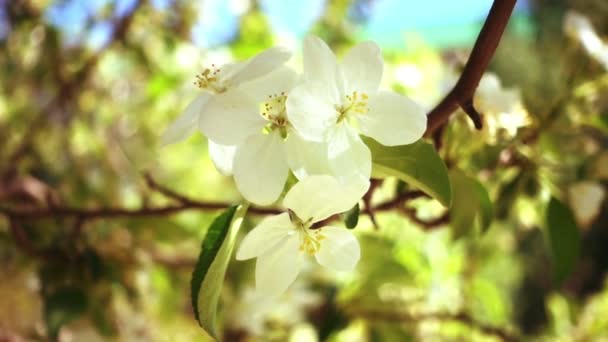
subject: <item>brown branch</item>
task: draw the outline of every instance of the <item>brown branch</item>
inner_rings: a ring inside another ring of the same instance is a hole
[[[412,208],[402,208],[400,212],[404,214],[412,221],[426,230],[431,230],[445,225],[450,222],[450,217],[449,212],[446,212],[440,216],[436,218],[425,220],[427,219],[422,219],[417,216],[417,210]]]
[[[146,183],[150,189],[158,192],[169,198],[175,200],[180,203],[185,204],[192,204],[198,202],[174,191],[156,182],[148,172],[144,172],[143,175]]]
[[[473,49],[462,73],[459,79],[454,87],[432,111],[428,115],[428,122],[425,136],[431,137],[436,130],[447,122],[451,114],[460,107],[464,110],[474,123],[476,128],[480,129],[482,126],[481,116],[473,106],[473,96],[481,78],[488,66],[501,38],[517,0],[495,0],[491,8],[487,18],[481,30]]]
[[[389,312],[377,310],[364,310],[358,309],[356,310],[347,310],[351,316],[356,316],[363,317],[369,320],[375,320],[417,323],[421,321],[429,320],[454,321],[459,321],[474,328],[487,335],[491,335],[499,338],[503,341],[509,342],[519,340],[512,333],[500,328],[475,321],[472,316],[464,312],[454,314],[438,312],[439,313],[419,313],[417,314],[405,312]]]
[[[104,218],[139,217],[164,216],[171,215],[190,210],[220,210],[225,209],[233,204],[225,202],[208,202],[198,201],[193,203],[140,208],[135,209],[119,208],[79,208],[63,207],[41,208],[12,208],[0,207],[0,212],[9,217],[13,217],[19,219],[26,219],[35,220],[49,218],[79,218],[86,221]],[[254,207],[249,208],[248,212],[256,214],[277,214],[282,212],[281,210],[274,208]]]

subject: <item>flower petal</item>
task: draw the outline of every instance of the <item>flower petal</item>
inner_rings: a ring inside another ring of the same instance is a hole
[[[328,152],[329,164],[333,174],[342,180],[354,178],[369,179],[371,174],[371,153],[369,149],[363,142],[355,130],[344,121],[329,130],[327,138],[328,144]]]
[[[335,214],[344,212],[352,208],[359,200],[363,194],[344,184],[338,181],[335,177],[326,175],[314,175],[308,177],[294,185],[286,195],[283,202],[284,206],[294,211],[301,220],[306,221],[312,218],[312,222],[317,222]]]
[[[360,247],[357,239],[350,231],[344,228],[328,226],[322,228],[320,233],[324,238],[321,242],[320,247],[315,256],[316,260],[322,265],[336,271],[353,271],[360,258]]]
[[[327,156],[327,147],[325,143],[316,142],[304,140],[296,131],[290,132],[285,144],[287,159],[290,168],[296,177],[301,180],[310,175],[317,174],[329,174],[332,172],[330,171]]]
[[[267,101],[269,96],[284,93],[286,96],[295,85],[298,77],[294,70],[286,66],[280,66],[275,70],[263,76],[252,81],[239,86],[239,89],[260,103]]]
[[[239,70],[233,73],[225,81],[231,86],[237,86],[245,82],[251,81],[267,74],[285,63],[291,56],[291,52],[287,49],[283,47],[272,47],[258,54],[247,61],[241,66]]]
[[[244,260],[260,256],[272,249],[277,248],[277,244],[287,238],[289,233],[294,231],[294,227],[289,217],[289,213],[281,213],[283,214],[267,217],[264,219],[253,229],[248,233],[242,241],[236,255],[236,260]]]
[[[407,97],[391,92],[380,92],[369,99],[369,112],[365,115],[358,115],[360,127],[362,133],[373,138],[382,144],[388,146],[402,145],[412,143],[420,139],[423,135],[426,129],[427,118],[425,113],[419,105]]]
[[[312,82],[307,82],[295,87],[289,94],[286,103],[287,114],[289,121],[301,136],[307,140],[320,142],[324,140],[327,131],[337,120],[338,114],[335,108],[335,102],[329,97],[324,87],[320,83]]]
[[[231,176],[233,168],[233,162],[236,150],[236,146],[230,145],[222,145],[215,143],[211,140],[208,140],[208,146],[210,158],[218,171],[222,174],[226,176]]]
[[[344,57],[341,64],[341,68],[344,79],[345,89],[346,93],[351,93],[354,91],[363,92],[369,95],[374,94],[378,89],[382,77],[383,69],[383,62],[382,53],[378,45],[373,42],[369,41],[357,45],[350,50]]]
[[[233,172],[237,187],[243,196],[251,202],[261,205],[268,205],[276,201],[280,195],[282,191],[288,175],[289,170],[285,156],[283,141],[280,135],[276,131],[269,134],[259,134],[252,136],[242,144],[238,146],[235,155]]]
[[[256,288],[261,294],[277,296],[283,293],[293,282],[296,278],[301,268],[302,257],[302,253],[298,250],[300,243],[298,234],[294,234],[278,244],[276,248],[258,257],[256,265]]]
[[[266,121],[259,113],[259,108],[257,103],[245,93],[237,89],[233,89],[225,93],[214,96],[208,102],[200,116],[198,124],[200,129],[205,136],[217,143],[225,145],[236,145],[243,142],[246,138],[261,131],[266,123]]]
[[[200,114],[203,110],[211,95],[208,93],[202,93],[186,107],[184,111],[164,132],[161,138],[161,145],[164,146],[182,141],[193,133],[197,126],[197,122]]]
[[[309,36],[305,38],[303,48],[303,58],[304,76],[305,82],[310,82],[317,83],[317,86],[322,88],[329,98],[336,104],[339,104],[344,94],[344,82],[335,55],[323,40],[315,36]]]

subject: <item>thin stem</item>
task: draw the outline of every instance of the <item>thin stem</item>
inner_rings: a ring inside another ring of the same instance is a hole
[[[499,43],[517,0],[495,0],[491,8],[463,71],[459,79],[453,88],[428,115],[428,122],[425,136],[431,137],[435,131],[448,121],[450,115],[460,107],[464,110],[474,123],[476,128],[480,129],[482,126],[481,116],[473,106],[473,97],[476,89],[482,77],[490,62]]]

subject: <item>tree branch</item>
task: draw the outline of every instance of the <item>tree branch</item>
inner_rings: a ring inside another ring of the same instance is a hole
[[[459,79],[453,88],[443,99],[428,115],[428,122],[425,136],[431,137],[436,130],[447,122],[451,114],[460,107],[471,119],[478,130],[482,127],[481,116],[473,106],[473,97],[480,80],[488,66],[501,38],[517,0],[495,0],[491,8],[463,71]]]

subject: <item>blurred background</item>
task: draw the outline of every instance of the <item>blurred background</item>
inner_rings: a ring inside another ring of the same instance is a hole
[[[209,60],[225,62],[247,58],[277,43],[299,51],[302,38],[311,32],[325,39],[339,56],[356,43],[372,39],[382,47],[386,63],[383,85],[408,95],[430,110],[456,81],[492,2],[488,0],[334,0],[287,1],[275,0],[57,0],[0,0],[0,341],[209,341],[193,317],[189,297],[190,277],[205,231],[218,210],[153,210],[175,206],[175,200],[162,187],[204,203],[227,204],[240,201],[232,180],[217,173],[208,157],[206,139],[197,133],[184,142],[159,149],[159,136],[197,94],[195,76]],[[253,262],[231,262],[220,303],[220,326],[225,341],[608,341],[608,214],[605,192],[608,179],[608,5],[605,0],[520,0],[492,63],[475,97],[476,106],[486,117],[483,131],[475,131],[462,113],[456,114],[440,134],[440,154],[450,167],[457,167],[484,184],[494,205],[494,219],[487,233],[472,231],[453,239],[453,224],[439,203],[426,197],[409,202],[406,208],[376,214],[376,225],[363,215],[355,231],[362,246],[362,259],[353,274],[335,274],[310,266],[285,295],[271,303],[259,299],[253,290]],[[544,211],[551,195],[560,199],[562,216],[553,224],[574,221],[575,233],[551,234]],[[381,202],[413,188],[390,179],[380,183],[371,201]],[[572,270],[558,283],[552,275],[563,264],[554,247],[575,255]],[[24,208],[43,214],[11,219],[10,211]],[[261,218],[253,214],[246,220],[244,233]],[[98,213],[94,218],[74,209],[89,209]],[[467,203],[467,198],[455,194],[455,203]],[[298,68],[300,56],[292,62]]]

